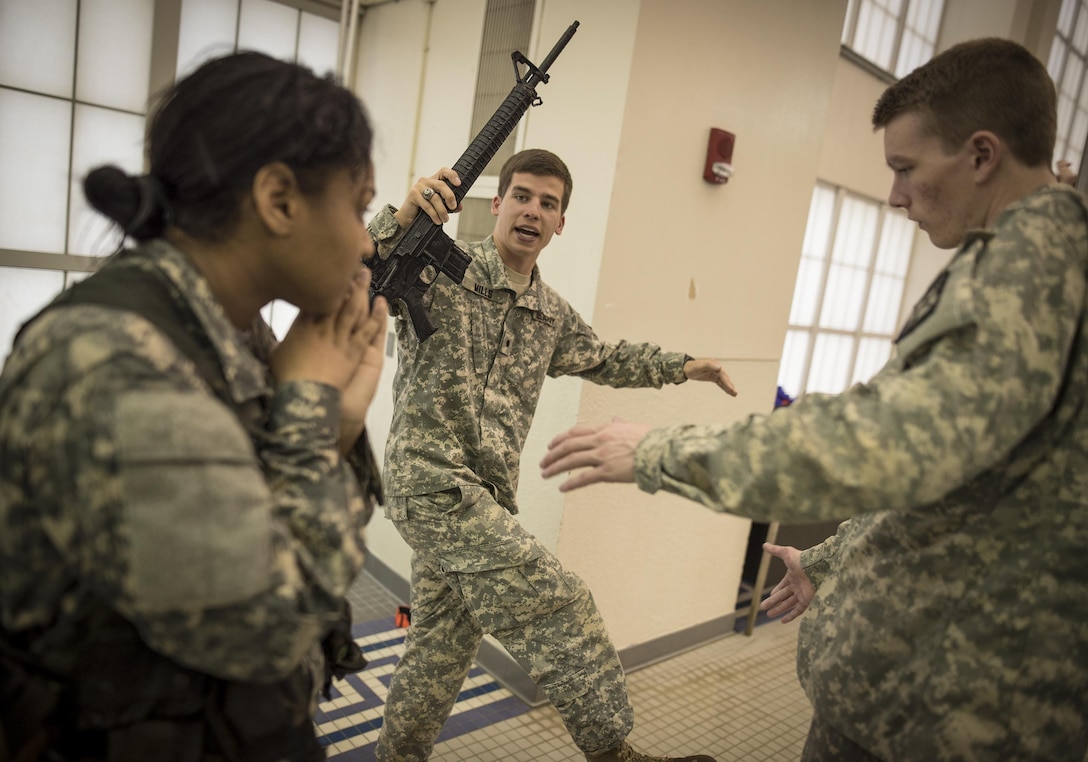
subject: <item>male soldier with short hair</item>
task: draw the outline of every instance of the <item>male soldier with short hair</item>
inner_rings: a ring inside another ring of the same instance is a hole
[[[629,762],[662,762],[665,758],[641,754],[624,741],[634,724],[622,667],[588,588],[516,520],[516,492],[521,454],[545,376],[573,375],[613,387],[658,387],[691,379],[714,382],[731,395],[737,392],[718,361],[664,352],[652,344],[604,343],[560,295],[542,281],[535,261],[553,236],[562,233],[573,181],[566,166],[554,153],[533,149],[514,154],[503,167],[491,211],[496,218],[493,236],[467,246],[473,260],[461,285],[441,277],[423,299],[438,331],[420,343],[405,315],[398,316],[399,363],[394,383],[395,410],[385,458],[386,512],[412,550],[412,624],[389,690],[377,755],[379,760],[425,760],[448,716],[485,633],[493,634],[541,687],[561,715],[574,740],[588,758]],[[447,181],[460,183],[452,169],[418,180],[400,209],[385,208],[370,225],[381,253],[393,246],[421,209],[439,225],[457,205]],[[702,754],[682,760],[711,760]]]
[[[889,202],[907,211],[938,247],[959,249],[911,314],[896,340],[895,355],[874,378],[839,395],[807,394],[783,410],[736,425],[683,426],[653,430],[637,424],[577,427],[554,439],[542,464],[545,477],[584,467],[561,487],[568,490],[601,481],[632,481],[648,492],[665,489],[727,512],[764,520],[803,521],[852,514],[836,537],[801,558],[772,608],[797,613],[812,592],[800,567],[818,584],[810,615],[801,622],[797,671],[815,710],[804,760],[1083,760],[1088,743],[1088,363],[1086,288],[1088,265],[1088,199],[1056,180],[1050,168],[1056,132],[1055,90],[1044,66],[1020,45],[1006,40],[982,39],[954,46],[888,88],[876,104],[872,125],[883,130],[886,160],[895,174]]]

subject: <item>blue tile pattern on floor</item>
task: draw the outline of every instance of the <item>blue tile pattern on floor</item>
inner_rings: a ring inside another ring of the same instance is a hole
[[[363,572],[349,593],[355,621],[352,632],[369,662],[365,669],[333,683],[330,699],[322,702],[315,719],[320,742],[326,747],[327,758],[334,762],[371,762],[375,760],[374,747],[381,728],[384,703],[393,671],[402,653],[405,630],[397,627],[392,614],[401,603],[368,573]],[[550,707],[531,710],[479,667],[474,667],[469,674],[452,712],[437,740],[436,745],[462,736],[472,739],[513,718],[513,722],[553,711]],[[746,583],[739,592],[734,632],[743,632],[754,592]],[[528,741],[513,737],[510,743],[528,743],[533,750],[513,755],[509,759],[554,759],[533,738]],[[560,723],[555,731],[558,744],[566,751],[556,751],[560,759],[581,758]],[[456,759],[482,759],[480,749],[469,752],[448,752]],[[786,660],[787,682],[793,683],[791,660]],[[767,623],[768,617],[762,611],[755,622],[757,626]]]
[[[322,701],[315,718],[319,742],[326,747],[329,760],[340,762],[362,762],[374,759],[374,745],[381,728],[384,703],[393,670],[403,651],[405,630],[396,627],[393,617],[355,624],[351,632],[369,662],[365,669],[333,683],[329,699]],[[500,722],[528,711],[528,707],[504,688],[480,667],[474,667],[470,671],[452,712],[439,737],[439,742]]]

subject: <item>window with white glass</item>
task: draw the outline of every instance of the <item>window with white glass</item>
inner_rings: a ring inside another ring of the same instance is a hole
[[[536,10],[536,0],[487,0],[471,130],[466,146],[483,127],[509,94],[515,83],[511,53],[517,50],[528,55]],[[490,213],[491,199],[497,184],[497,176],[503,164],[516,150],[518,130],[515,131],[497,152],[463,202],[463,210],[457,217],[457,238],[466,241],[482,240],[492,233],[495,219]]]
[[[120,239],[83,201],[81,178],[90,167],[109,162],[135,173],[143,167],[143,133],[149,89],[153,4],[143,0],[3,0],[0,4],[0,165],[5,169],[0,175],[0,357],[5,356],[18,326],[82,273],[94,268],[99,258],[115,250]]]
[[[139,0],[0,0],[0,165],[5,169],[0,175],[0,360],[6,355],[18,326],[46,303],[66,285],[86,275],[120,245],[120,235],[111,224],[87,206],[82,191],[81,178],[93,167],[110,162],[133,174],[144,171],[143,144],[147,107],[151,96],[152,34],[158,3]],[[270,0],[182,0],[176,31],[178,72],[185,73],[209,57],[242,48],[257,50],[308,65],[322,75],[335,70],[339,40],[338,12],[333,7],[323,16]],[[294,318],[290,305],[276,306],[267,312],[279,333]]]
[[[945,0],[849,0],[841,40],[842,44],[879,68],[892,73],[898,79],[933,57]]]
[[[1054,155],[1055,160],[1062,159],[1068,160],[1075,171],[1079,168],[1088,134],[1088,80],[1085,76],[1088,59],[1088,0],[1063,0],[1048,61],[1048,70],[1056,85],[1058,99],[1057,108],[1057,137]]]
[[[914,235],[914,226],[901,212],[879,202],[824,184],[817,184],[813,193],[777,383],[792,397],[805,392],[839,393],[854,383],[867,381],[889,358],[901,306]]]

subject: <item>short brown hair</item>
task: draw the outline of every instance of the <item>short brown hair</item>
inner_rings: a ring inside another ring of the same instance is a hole
[[[905,113],[918,113],[932,134],[939,138],[948,150],[955,150],[977,130],[991,130],[1008,145],[1013,156],[1028,167],[1050,166],[1056,137],[1056,94],[1052,80],[1042,63],[1026,49],[1013,41],[996,38],[984,38],[958,44],[935,57],[886,89],[874,108],[872,122],[874,129],[886,127],[893,119]]]
[[[566,165],[557,155],[542,149],[526,149],[511,156],[504,164],[500,172],[498,190],[499,197],[504,197],[506,192],[510,185],[513,174],[518,173],[526,173],[539,176],[555,176],[564,182],[564,190],[561,202],[561,213],[565,213],[572,191],[572,177]]]

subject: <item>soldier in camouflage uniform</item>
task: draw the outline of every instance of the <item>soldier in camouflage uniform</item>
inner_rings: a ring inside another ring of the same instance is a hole
[[[798,560],[772,608],[798,613],[812,594],[801,566],[818,588],[799,635],[798,672],[815,712],[804,756],[805,760],[1083,760],[1088,746],[1088,311],[1088,199],[1055,179],[1050,169],[1056,126],[1055,89],[1043,65],[1013,41],[987,39],[956,45],[887,89],[874,109],[873,126],[884,131],[885,157],[895,174],[889,203],[904,208],[939,247],[959,249],[916,307],[896,339],[894,356],[874,378],[839,395],[808,394],[784,409],[732,426],[693,425],[652,430],[636,424],[578,427],[554,439],[542,464],[546,477],[586,466],[563,485],[568,490],[598,481],[633,481],[648,492],[667,489],[718,510],[765,520],[806,521],[850,513],[836,536]]]
[[[140,244],[111,257],[96,274],[72,288],[22,330],[0,379],[0,752],[62,760],[307,760],[324,758],[311,718],[331,660],[343,660],[344,641],[329,649],[330,635],[343,625],[344,594],[364,561],[363,528],[380,487],[362,425],[381,370],[386,314],[383,299],[368,306],[368,272],[358,264],[374,250],[361,216],[373,194],[370,127],[358,99],[331,79],[263,55],[248,52],[210,61],[172,88],[148,125],[149,174],[134,178],[114,166],[94,169],[84,183],[88,200]],[[274,298],[298,305],[300,316],[279,346],[258,311]]]
[[[491,211],[497,218],[493,236],[466,247],[473,260],[461,285],[441,277],[423,298],[438,331],[420,343],[406,314],[398,317],[399,363],[394,383],[395,410],[385,458],[386,512],[412,551],[412,622],[389,691],[377,754],[379,760],[423,760],[428,757],[486,633],[496,637],[542,689],[559,712],[577,745],[591,758],[632,761],[663,759],[640,754],[624,741],[634,723],[622,667],[588,588],[515,519],[519,461],[545,376],[571,375],[615,387],[658,387],[692,378],[714,382],[733,395],[736,389],[717,361],[664,352],[652,344],[604,343],[565,300],[543,282],[535,261],[552,236],[562,232],[571,190],[570,173],[557,155],[530,149],[514,155],[503,167]],[[380,253],[389,252],[421,209],[441,225],[457,203],[445,180],[460,183],[452,169],[418,181],[400,209],[384,208],[370,224]]]

